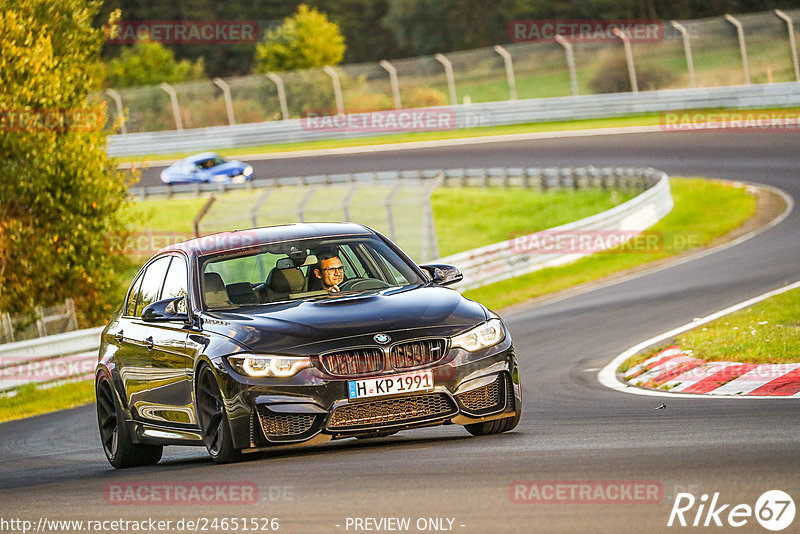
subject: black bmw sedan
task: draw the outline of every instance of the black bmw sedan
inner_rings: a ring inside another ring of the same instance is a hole
[[[111,464],[118,468],[158,463],[164,445],[204,445],[214,461],[222,463],[240,459],[245,454],[278,445],[323,442],[332,439],[386,436],[405,429],[457,423],[476,436],[512,430],[520,420],[522,403],[518,369],[511,338],[501,319],[486,308],[445,286],[461,280],[461,273],[450,265],[417,265],[386,237],[362,225],[325,223],[286,225],[211,235],[164,248],[144,265],[129,289],[126,299],[103,332],[96,374],[97,414],[103,448]]]

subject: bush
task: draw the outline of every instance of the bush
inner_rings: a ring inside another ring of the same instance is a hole
[[[593,93],[613,93],[628,92],[632,91],[626,58],[623,53],[609,58],[601,64],[596,73],[589,83],[589,87]],[[636,63],[635,67],[637,82],[639,90],[645,91],[658,89],[668,84],[672,76],[666,69],[652,65]]]
[[[414,87],[407,89],[401,88],[401,101],[404,108],[413,108],[438,107],[447,105],[447,97],[439,90],[429,87]]]

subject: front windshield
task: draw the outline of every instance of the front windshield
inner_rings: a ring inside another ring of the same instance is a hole
[[[282,242],[208,258],[201,263],[203,300],[206,309],[227,309],[239,307],[309,299],[334,298],[344,295],[365,292],[373,292],[419,284],[424,282],[411,265],[376,236],[348,236],[298,240]]]

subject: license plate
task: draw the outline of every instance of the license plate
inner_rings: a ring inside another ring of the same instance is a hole
[[[433,371],[425,371],[372,379],[349,381],[349,399],[356,399],[411,392],[420,391],[429,391],[433,390]]]

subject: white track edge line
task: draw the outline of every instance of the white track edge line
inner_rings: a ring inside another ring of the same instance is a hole
[[[616,377],[616,370],[625,360],[652,345],[736,311],[740,310],[769,298],[800,287],[800,280],[782,287],[762,294],[673,329],[636,344],[617,356],[598,373],[598,379],[601,384],[609,388],[617,391],[639,395],[679,398],[754,399],[786,399],[797,398],[792,396],[732,396],[701,394],[677,393],[647,389],[629,385],[622,382]]]

